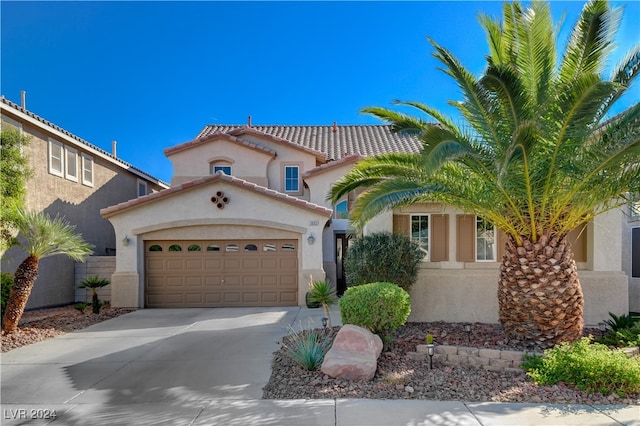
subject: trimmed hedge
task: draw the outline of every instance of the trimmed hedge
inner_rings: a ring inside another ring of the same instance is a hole
[[[353,287],[347,289],[339,302],[342,320],[343,324],[351,324],[366,328],[377,334],[385,334],[391,331],[395,331],[400,326],[405,324],[411,310],[411,306],[409,293],[395,284],[387,282],[377,282]]]

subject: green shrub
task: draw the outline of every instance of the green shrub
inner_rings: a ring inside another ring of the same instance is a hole
[[[331,347],[332,341],[326,334],[315,329],[296,331],[289,325],[290,334],[282,340],[283,347],[287,350],[287,354],[301,367],[311,371],[316,370],[321,366],[325,355]]]
[[[640,324],[629,328],[622,328],[617,330],[609,329],[606,335],[599,339],[597,339],[598,342],[608,346],[621,347],[627,347],[640,346]]]
[[[542,385],[552,385],[561,381],[568,384],[573,384],[579,389],[588,393],[594,393],[599,392],[605,395],[615,392],[621,397],[631,394],[640,392],[640,357],[629,358],[622,352],[618,350],[612,350],[603,344],[592,343],[590,338],[584,337],[572,343],[563,343],[551,349],[546,350],[544,356],[527,356],[521,366],[534,381]]]
[[[418,267],[425,254],[420,250],[419,245],[403,235],[384,233],[375,233],[354,240],[350,245],[345,258],[345,274],[348,286],[355,286],[375,282],[391,282],[396,284],[408,291],[416,280],[418,272]]]
[[[348,288],[339,302],[342,320],[343,324],[351,324],[366,328],[375,333],[384,335],[388,332],[394,331],[401,325],[405,324],[411,310],[410,297],[407,292],[393,283],[383,282],[377,282]]]
[[[8,303],[11,289],[13,285],[13,275],[9,273],[3,272],[0,275],[1,287],[0,310],[2,315],[4,315],[4,311]]]
[[[628,314],[624,314],[620,316],[617,316],[609,311],[609,316],[613,319],[604,321],[609,327],[612,331],[619,331],[619,330],[631,328],[639,324],[640,320],[636,317],[632,316]]]

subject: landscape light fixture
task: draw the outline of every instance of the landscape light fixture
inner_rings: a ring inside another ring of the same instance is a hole
[[[467,333],[468,339],[469,344],[471,341],[470,337],[471,333],[471,324],[469,323],[464,323],[464,331]]]
[[[435,351],[435,345],[433,344],[427,344],[427,353],[429,357],[430,360],[429,365],[430,366],[429,369],[432,370],[433,368],[433,358]]]
[[[606,324],[603,322],[599,322],[598,325],[598,327],[600,331],[602,336],[604,336],[606,331]]]
[[[322,318],[321,319],[322,325],[326,330],[328,322],[328,318],[324,317]]]

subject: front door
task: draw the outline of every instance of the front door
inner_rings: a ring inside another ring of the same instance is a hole
[[[340,297],[347,288],[346,279],[344,272],[344,265],[345,255],[347,251],[349,238],[346,233],[336,233],[335,237],[336,247],[336,287],[337,293]]]

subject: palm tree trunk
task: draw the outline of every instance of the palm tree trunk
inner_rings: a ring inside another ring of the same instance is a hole
[[[32,256],[28,256],[18,267],[14,275],[14,282],[6,308],[3,320],[3,330],[7,333],[11,333],[15,331],[22,316],[32,289],[38,274],[39,258]]]
[[[565,235],[551,237],[547,234],[543,234],[536,243],[525,239],[522,246],[517,246],[513,237],[508,238],[500,271],[498,295],[499,307],[499,318],[507,338],[527,342],[537,347],[547,348],[564,341],[573,341],[582,336],[584,324],[583,317],[583,295],[571,249]]]

